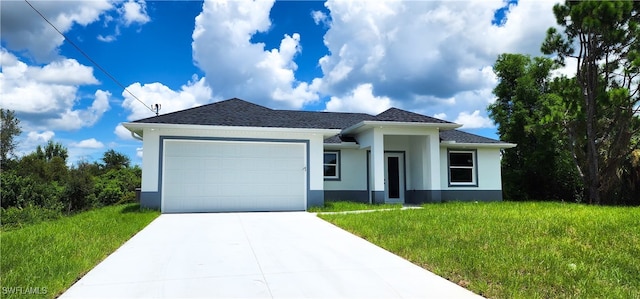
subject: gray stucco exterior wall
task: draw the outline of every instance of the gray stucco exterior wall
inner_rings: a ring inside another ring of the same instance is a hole
[[[485,202],[494,201],[502,201],[502,190],[442,190],[442,201],[481,201]]]
[[[161,208],[161,196],[160,192],[144,192],[144,191],[140,193],[140,206],[143,208],[155,209],[160,210]]]
[[[311,207],[317,206],[321,207],[324,206],[325,196],[325,192],[327,191],[319,190],[310,190],[308,191],[307,200],[307,209]]]
[[[324,201],[347,201],[363,203],[369,203],[369,198],[368,191],[364,190],[360,191],[348,190],[324,190]]]
[[[385,202],[385,192],[383,191],[371,191],[371,193],[372,203],[377,204],[384,204]]]
[[[438,203],[442,201],[442,192],[444,191],[438,190],[409,190],[405,192],[405,202],[411,204],[434,203]]]

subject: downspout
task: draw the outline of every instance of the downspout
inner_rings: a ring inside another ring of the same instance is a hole
[[[132,137],[137,140],[142,141],[143,141],[143,138],[138,135],[134,132],[132,130],[131,135]]]

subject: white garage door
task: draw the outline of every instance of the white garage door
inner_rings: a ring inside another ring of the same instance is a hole
[[[165,140],[162,183],[162,212],[169,212],[267,211],[306,210],[306,145],[302,143],[225,141],[199,141]]]

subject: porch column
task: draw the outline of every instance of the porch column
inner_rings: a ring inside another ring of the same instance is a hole
[[[371,197],[372,203],[385,203],[385,185],[384,178],[385,180],[384,161],[384,135],[380,132],[374,129],[373,140],[371,147],[371,170],[370,172],[372,185],[371,183]]]
[[[427,142],[427,156],[430,166],[428,170],[429,172],[429,181],[427,185],[431,193],[431,202],[441,202],[441,163],[447,163],[446,160],[441,162],[440,149],[440,145],[439,134],[437,131],[435,135],[430,135],[426,138]]]

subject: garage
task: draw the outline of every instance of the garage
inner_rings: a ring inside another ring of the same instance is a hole
[[[164,139],[163,145],[161,182],[162,186],[161,209],[163,213],[254,211],[289,211],[306,209],[307,175],[306,143],[285,142],[207,140],[198,140]]]

